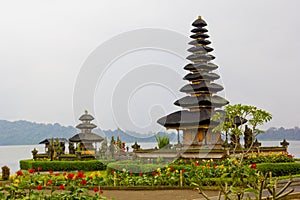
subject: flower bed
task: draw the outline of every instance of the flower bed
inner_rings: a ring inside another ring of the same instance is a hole
[[[10,177],[12,183],[5,186],[5,188],[0,188],[0,199],[8,196],[9,198],[50,199],[72,199],[76,198],[89,199],[106,199],[103,195],[102,187],[113,187],[117,188],[124,187],[151,187],[155,188],[172,187],[185,188],[194,187],[194,185],[208,186],[213,185],[218,185],[225,182],[236,185],[243,184],[251,185],[257,181],[258,170],[265,172],[272,171],[274,175],[284,175],[300,173],[300,163],[276,163],[244,164],[241,168],[236,157],[218,162],[211,160],[193,161],[195,160],[179,160],[168,165],[162,166],[158,164],[142,164],[137,161],[130,164],[130,161],[110,163],[106,171],[82,172],[54,172],[51,170],[47,172],[40,167],[34,168],[27,170],[20,170],[14,175]],[[151,171],[146,171],[134,172],[124,167],[134,167],[131,169],[137,169],[135,165],[139,165],[141,170],[157,168]],[[240,183],[232,181],[240,180]]]
[[[73,173],[53,173],[53,170],[46,173],[41,173],[42,169],[38,168],[39,169],[31,169],[27,171],[23,171],[19,170],[16,174],[11,177],[12,183],[7,185],[3,188],[0,188],[0,199],[4,199],[4,197],[10,199],[107,199],[102,196],[103,190],[101,190],[100,185],[102,185],[103,178],[100,172],[95,172],[87,174],[83,172]],[[94,185],[94,187],[87,188],[86,186]],[[90,191],[94,191],[91,193]]]
[[[257,163],[282,163],[291,162],[295,162],[294,156],[290,154],[286,154],[285,152],[277,153],[269,152],[271,153],[252,153],[245,157],[244,163],[246,164]]]

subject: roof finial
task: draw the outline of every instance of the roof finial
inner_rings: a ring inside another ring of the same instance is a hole
[[[198,16],[198,19],[201,20],[203,18],[200,16]]]
[[[85,114],[88,114],[88,112],[89,111],[85,110]]]

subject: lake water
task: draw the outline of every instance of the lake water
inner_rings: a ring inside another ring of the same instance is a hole
[[[35,148],[40,152],[45,152],[44,145],[17,145],[15,146],[0,146],[0,167],[7,165],[11,170],[11,174],[15,172],[19,169],[19,161],[25,159],[31,159],[32,157],[31,151]],[[288,141],[290,144],[288,150],[289,153],[293,155],[297,158],[300,158],[300,141]],[[262,145],[265,146],[280,146],[280,141],[261,141]],[[145,149],[154,147],[158,144],[154,143],[140,143],[141,147]],[[127,145],[129,146],[133,145],[128,143]]]

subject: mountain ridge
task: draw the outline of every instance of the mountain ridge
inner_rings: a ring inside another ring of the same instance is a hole
[[[64,138],[68,139],[80,131],[72,126],[63,126],[58,123],[50,124],[39,123],[22,120],[14,121],[0,120],[0,145],[30,145],[37,144],[41,141],[47,138]],[[98,134],[103,137],[107,137],[109,141],[113,135],[116,140],[119,134],[121,140],[127,143],[142,142],[156,142],[155,135],[146,134],[146,135],[130,131],[106,130],[102,130],[98,128],[93,130],[94,133]],[[158,133],[161,135],[166,135],[166,134],[170,137],[170,141],[177,141],[177,135],[174,133]]]
[[[50,124],[40,123],[23,120],[14,121],[0,120],[0,145],[28,145],[37,144],[46,138],[50,138],[63,137],[68,139],[74,135],[80,131],[72,126],[63,126],[58,123]],[[121,140],[127,143],[142,142],[156,142],[155,135],[148,134],[142,135],[144,134],[129,131],[113,130],[102,130],[98,128],[93,130],[93,132],[107,138],[109,141],[113,135],[116,140],[119,134]],[[278,140],[279,141],[285,139],[289,141],[294,140],[300,140],[300,128],[297,127],[293,128],[286,129],[282,127],[278,128],[272,127],[265,131],[265,133],[259,135],[257,138],[262,141]],[[158,134],[164,135],[168,134],[171,142],[176,143],[177,141],[177,134],[173,132],[171,133],[166,133],[162,132]],[[182,140],[182,135],[179,139]]]

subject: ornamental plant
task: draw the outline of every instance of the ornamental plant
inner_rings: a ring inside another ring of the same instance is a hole
[[[284,190],[289,186],[289,184],[277,194],[275,192],[277,188],[276,184],[271,184],[271,177],[267,186],[267,175],[264,175],[261,171],[257,170],[257,166],[255,161],[261,161],[262,159],[266,159],[270,161],[281,160],[282,158],[286,159],[286,157],[281,155],[271,156],[267,158],[259,156],[250,156],[248,159],[248,155],[252,148],[254,143],[254,138],[263,131],[257,128],[272,119],[272,115],[266,111],[259,109],[254,106],[237,104],[235,105],[227,105],[225,108],[225,116],[222,116],[220,113],[213,116],[213,120],[223,121],[213,130],[216,131],[225,133],[226,138],[226,142],[228,142],[227,136],[230,135],[231,144],[230,149],[233,154],[233,156],[228,164],[231,173],[224,173],[220,178],[225,178],[230,177],[231,182],[228,182],[226,179],[219,184],[220,190],[219,200],[221,198],[221,194],[223,194],[225,199],[247,199],[252,199],[248,194],[249,192],[254,193],[257,200],[262,199],[262,193],[263,189],[268,189],[273,197],[272,199],[281,199],[292,191],[291,190],[283,194]],[[243,148],[239,141],[240,137],[245,132],[245,138],[244,136],[245,144]],[[197,187],[204,198],[209,199],[206,194],[202,192],[201,187]],[[240,154],[236,154],[237,150],[239,150]],[[250,163],[250,167],[246,165]],[[291,156],[287,156],[288,159]]]
[[[102,196],[104,190],[100,190],[100,180],[102,179],[97,180],[99,176],[97,172],[91,174],[87,174],[83,172],[71,173],[54,173],[51,171],[47,173],[42,174],[37,170],[31,169],[27,171],[21,171],[19,170],[16,174],[12,176],[12,183],[4,188],[0,188],[0,200],[4,197],[7,199],[108,199]],[[98,185],[98,190],[93,189],[93,193],[89,192],[90,189],[85,186],[90,185],[94,185]],[[46,193],[45,190],[51,191]]]

